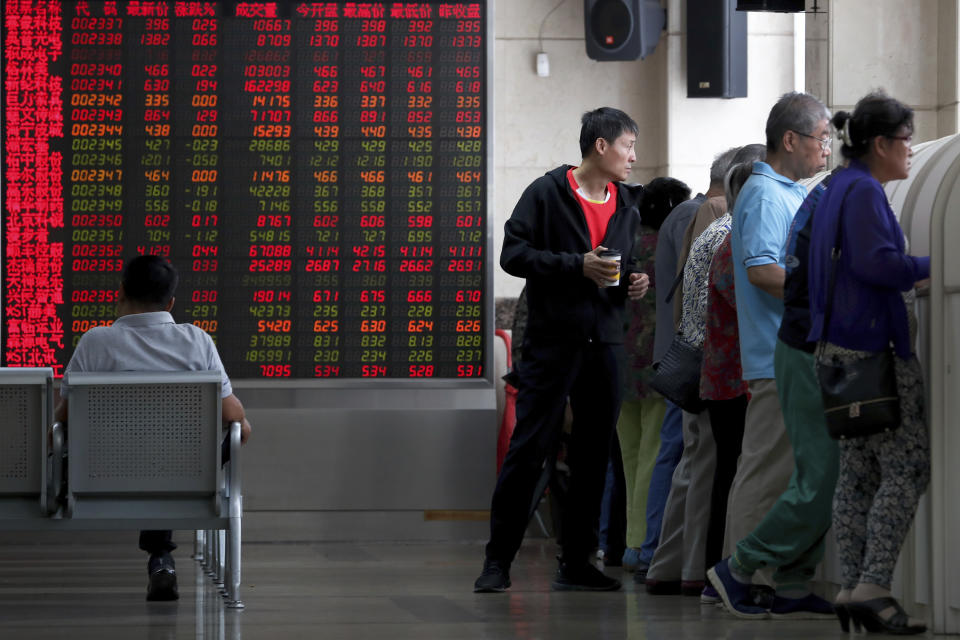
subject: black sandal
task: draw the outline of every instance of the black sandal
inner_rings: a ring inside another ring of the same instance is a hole
[[[869,633],[885,633],[897,635],[908,635],[924,633],[926,629],[926,624],[910,625],[908,616],[896,599],[889,597],[884,597],[861,602],[847,602],[846,609],[855,625],[862,624]],[[893,607],[896,613],[886,619],[880,617],[880,612]]]
[[[839,621],[841,628],[844,633],[848,633],[849,629],[850,615],[847,609],[846,603],[841,604],[839,603],[834,603],[834,609]],[[855,620],[855,627],[859,627],[859,623]]]

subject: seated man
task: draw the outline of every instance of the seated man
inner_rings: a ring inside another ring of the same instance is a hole
[[[252,431],[242,405],[232,392],[232,388],[213,341],[207,333],[190,324],[176,324],[171,315],[178,278],[177,272],[168,261],[157,256],[138,256],[128,262],[123,272],[117,307],[117,319],[111,326],[95,327],[83,335],[64,373],[75,372],[146,371],[220,371],[222,379],[222,418],[225,424],[241,422],[241,440],[244,444]],[[148,565],[149,582],[146,600],[176,600],[178,596],[174,562],[170,552],[177,547],[172,541],[172,531],[141,531],[139,547],[150,554]],[[66,423],[69,389],[65,378],[60,390],[61,399],[56,410],[56,420]],[[229,452],[227,448],[223,457],[225,463]]]

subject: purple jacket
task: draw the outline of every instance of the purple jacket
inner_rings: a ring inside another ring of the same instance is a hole
[[[848,168],[837,173],[823,197],[814,217],[809,254],[809,286],[811,314],[810,340],[820,340],[826,332],[827,341],[846,348],[867,351],[883,351],[892,341],[898,357],[907,358],[912,354],[907,316],[901,293],[910,289],[916,281],[929,277],[930,258],[906,255],[904,237],[881,184],[871,176],[866,165],[854,159]],[[836,238],[837,222],[842,213],[841,248],[829,328],[824,329],[824,318],[831,268],[830,254]]]

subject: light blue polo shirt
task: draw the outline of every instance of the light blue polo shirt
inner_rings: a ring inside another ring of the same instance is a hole
[[[805,187],[777,173],[766,162],[754,162],[753,172],[740,191],[734,208],[731,241],[743,375],[743,380],[774,379],[774,357],[777,335],[783,312],[783,302],[751,284],[748,279],[747,268],[767,264],[785,265],[785,250],[791,222],[807,194]]]
[[[69,395],[67,376],[70,372],[167,371],[218,371],[221,376],[221,398],[232,394],[232,387],[211,337],[198,327],[188,324],[177,324],[170,313],[163,311],[131,314],[117,318],[112,325],[92,328],[82,336],[65,370],[65,375],[60,388],[61,398]]]

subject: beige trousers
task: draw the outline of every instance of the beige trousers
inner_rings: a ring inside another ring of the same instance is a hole
[[[683,413],[683,433],[684,451],[672,477],[671,487],[665,507],[659,543],[647,574],[647,579],[665,581],[703,581],[705,577],[705,555],[706,539],[709,522],[714,471],[716,464],[716,446],[712,433],[708,412],[704,411],[699,414]]]
[[[753,531],[787,487],[794,468],[793,451],[786,431],[774,378],[748,381],[750,399],[746,412],[743,442],[736,474],[729,494],[723,553],[725,558],[733,553],[738,542]],[[756,573],[754,581],[772,585],[770,570]]]

